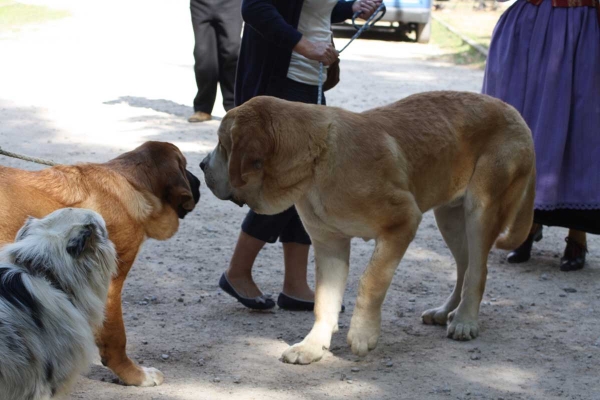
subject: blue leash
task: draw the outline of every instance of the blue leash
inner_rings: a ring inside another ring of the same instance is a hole
[[[352,18],[352,23],[354,27],[357,31],[347,44],[338,52],[340,54],[356,39],[365,31],[371,27],[377,22],[385,15],[386,11],[385,4],[382,2],[376,10],[359,29],[355,21],[361,13],[360,11],[355,13]],[[320,105],[322,104],[323,82],[323,70],[324,64],[320,61],[319,68],[318,100],[317,104]],[[381,12],[380,16],[378,14]]]

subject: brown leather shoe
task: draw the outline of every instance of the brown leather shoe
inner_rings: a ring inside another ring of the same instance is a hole
[[[199,111],[196,111],[192,116],[188,118],[188,122],[192,123],[203,122],[211,120],[211,115],[207,113]]]
[[[561,259],[560,270],[565,272],[579,270],[583,268],[585,264],[587,250],[586,246],[579,243],[571,238],[568,237],[564,239],[567,243],[564,253],[563,257]]]

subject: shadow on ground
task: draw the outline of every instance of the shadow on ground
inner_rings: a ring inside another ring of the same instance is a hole
[[[132,107],[147,108],[158,112],[165,113],[178,117],[187,118],[193,114],[194,110],[192,107],[177,103],[170,100],[162,99],[149,99],[144,97],[126,96],[122,96],[117,99],[104,102],[103,104],[111,105],[124,103]],[[213,116],[213,120],[221,120],[221,118]]]

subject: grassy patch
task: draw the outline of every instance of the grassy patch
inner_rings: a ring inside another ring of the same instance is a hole
[[[436,17],[443,21],[485,48],[489,48],[490,43],[493,30],[498,20],[506,8],[506,4],[499,4],[497,10],[481,11],[477,11],[473,9],[474,2],[468,1],[452,1],[447,3],[443,10],[435,13]],[[487,2],[489,8],[493,3]]]
[[[43,6],[35,5],[23,4],[13,0],[0,0],[0,31],[5,30],[9,30],[14,31],[26,25],[33,24],[37,24],[62,18],[69,16],[69,12],[64,10],[58,10]]]
[[[439,47],[443,52],[443,54],[434,58],[435,60],[449,62],[458,65],[463,65],[483,69],[485,65],[486,58],[480,53],[466,43],[459,37],[445,28],[445,27],[436,21],[432,19],[432,32],[431,43]]]

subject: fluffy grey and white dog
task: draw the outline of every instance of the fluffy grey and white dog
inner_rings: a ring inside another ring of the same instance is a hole
[[[83,209],[65,208],[56,211],[41,219],[29,218],[18,233],[15,242],[4,247],[0,252],[0,399],[5,400],[35,400],[48,399],[66,394],[77,376],[86,370],[97,351],[94,340],[94,331],[102,325],[106,297],[111,276],[116,272],[116,257],[113,244],[109,241],[104,220],[95,212]]]

